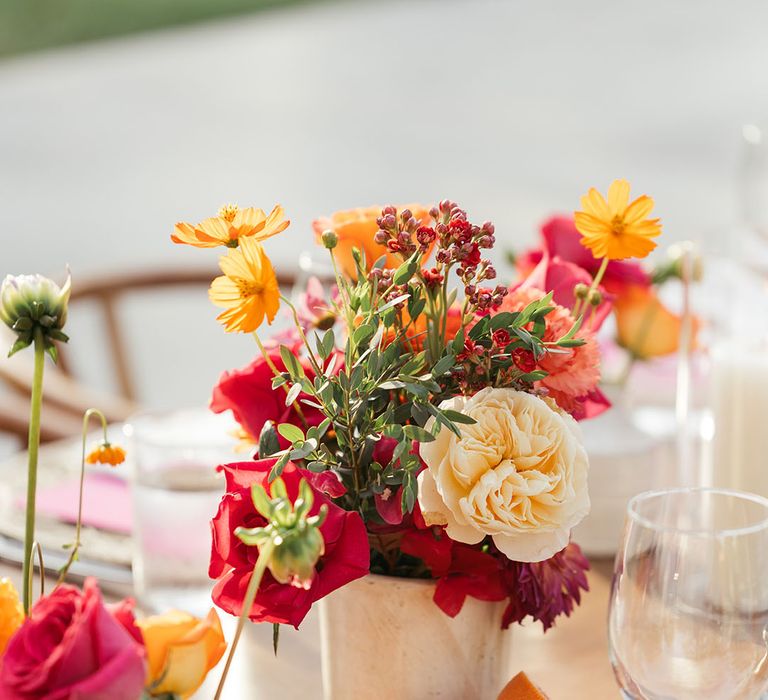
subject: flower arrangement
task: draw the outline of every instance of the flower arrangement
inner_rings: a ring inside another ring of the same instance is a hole
[[[315,221],[315,240],[327,250],[335,276],[328,290],[315,278],[296,304],[282,294],[262,240],[288,226],[278,205],[268,218],[262,211],[228,206],[202,224],[177,223],[172,240],[196,247],[228,247],[210,289],[210,300],[225,309],[218,318],[227,332],[252,333],[260,353],[248,367],[223,374],[213,393],[212,410],[233,412],[255,459],[221,466],[227,489],[212,523],[213,539],[210,569],[215,604],[242,619],[299,626],[313,602],[367,573],[434,580],[434,601],[448,616],[458,615],[467,597],[507,602],[500,624],[506,627],[530,616],[549,628],[559,614],[569,614],[587,588],[587,562],[569,533],[589,511],[588,461],[576,422],[609,408],[598,386],[600,371],[596,332],[611,308],[610,282],[624,270],[644,281],[645,275],[625,258],[647,256],[661,231],[658,219],[648,218],[654,202],[646,195],[629,203],[629,183],[616,181],[605,199],[593,188],[575,218],[579,239],[549,229],[547,244],[567,247],[575,262],[545,249],[514,285],[496,283],[497,272],[485,255],[497,242],[493,223],[474,224],[459,204],[446,200],[431,208],[416,206],[355,209]],[[320,517],[311,540],[266,537],[279,507],[287,514],[293,507]],[[272,323],[282,305],[292,320],[291,329],[263,340],[261,326]],[[262,228],[243,226],[245,221],[272,222]],[[270,507],[269,488],[280,504]]]
[[[70,552],[51,593],[45,594],[43,550],[35,539],[35,501],[45,352],[55,362],[58,354],[55,343],[69,340],[62,330],[66,321],[70,279],[61,287],[39,275],[7,276],[0,288],[0,319],[18,335],[9,355],[33,345],[35,357],[30,422],[22,601],[10,580],[0,578],[0,697],[10,700],[95,699],[132,700],[155,698],[174,700],[191,696],[224,654],[226,644],[216,610],[212,609],[204,620],[177,611],[136,619],[131,598],[110,606],[104,603],[96,579],[87,578],[81,590],[64,582],[71,567],[78,559],[81,543],[85,464],[102,464],[117,467],[127,457],[123,448],[109,441],[106,418],[98,409],[88,409],[83,417],[79,499],[74,541],[64,546]],[[87,450],[88,430],[92,417],[100,421],[103,437],[91,450]],[[39,557],[41,588],[39,600],[33,601],[33,553]]]

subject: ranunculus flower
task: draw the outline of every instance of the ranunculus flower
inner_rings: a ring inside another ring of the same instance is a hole
[[[538,365],[548,375],[536,383],[537,387],[546,389],[547,393],[562,408],[567,411],[578,420],[597,416],[609,407],[610,403],[598,388],[600,377],[600,351],[594,332],[582,326],[575,336],[586,341],[583,345],[572,348],[558,348],[554,351],[545,353],[538,361]],[[544,342],[553,342],[564,336],[572,327],[575,321],[567,309],[555,304],[554,309],[545,318]],[[505,297],[499,311],[519,312],[532,302],[542,298],[545,292],[532,288],[518,288]]]
[[[146,648],[148,663],[146,685],[151,695],[174,694],[186,699],[200,687],[209,671],[218,663],[226,648],[226,644],[217,612],[212,608],[204,619],[199,619],[188,613],[173,610],[160,615],[150,616],[137,621]]]
[[[349,582],[369,573],[370,554],[366,528],[359,513],[345,511],[333,503],[321,492],[312,487],[315,501],[309,515],[315,515],[325,503],[329,513],[320,528],[326,549],[317,564],[315,576],[309,589],[279,583],[266,571],[249,616],[252,621],[290,624],[297,628],[314,602]],[[266,520],[256,510],[251,499],[251,486],[256,483],[268,488],[268,475],[276,460],[266,459],[258,461],[236,463],[220,466],[226,477],[226,492],[212,521],[213,539],[209,575],[216,580],[212,596],[217,606],[234,615],[241,615],[246,590],[258,556],[258,548],[246,546],[233,532],[238,527],[252,528],[266,526]],[[282,474],[290,499],[295,502],[302,476],[312,485],[308,474],[289,461]]]
[[[241,427],[257,442],[266,420],[276,423],[291,423],[304,429],[304,423],[293,405],[285,406],[285,393],[282,389],[272,390],[272,380],[274,373],[267,363],[264,357],[260,355],[244,368],[223,373],[213,391],[210,407],[217,414],[230,409]],[[299,405],[308,426],[319,425],[324,417],[320,411],[304,404]],[[268,350],[269,357],[279,372],[285,371],[285,366],[277,348]],[[308,361],[304,360],[302,366],[308,379],[313,382],[315,374]],[[283,449],[289,444],[283,438],[279,437]],[[298,400],[309,398],[306,394],[300,393]]]
[[[338,242],[334,250],[334,256],[344,274],[352,278],[356,278],[356,268],[352,252],[353,247],[365,253],[366,264],[370,268],[374,262],[383,255],[386,255],[386,268],[396,268],[402,263],[402,259],[393,253],[389,253],[385,247],[376,243],[373,238],[379,228],[375,220],[381,216],[382,206],[374,206],[334,212],[330,217],[320,217],[312,223],[318,242],[323,231],[330,229],[336,233]],[[430,219],[428,209],[419,204],[398,207],[398,213],[407,207],[416,219],[426,225]]]
[[[490,535],[496,547],[512,560],[531,562],[545,560],[568,545],[571,530],[588,513],[590,504],[587,488],[588,459],[579,437],[579,429],[574,419],[551,402],[530,394],[506,388],[500,389],[488,387],[470,398],[455,397],[442,403],[440,407],[459,411],[473,418],[477,423],[461,426],[461,439],[449,430],[441,430],[434,441],[420,444],[420,454],[428,468],[419,475],[419,502],[427,525],[445,525],[447,535],[459,542],[475,545]]]
[[[82,592],[71,585],[61,585],[34,605],[31,615],[11,639],[0,666],[0,696],[5,700],[136,700],[143,693],[145,674],[145,651],[132,634],[104,605],[95,579],[90,578],[85,581]]]

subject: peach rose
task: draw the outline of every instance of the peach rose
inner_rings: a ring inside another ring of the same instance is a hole
[[[513,561],[532,562],[545,560],[568,545],[571,529],[587,515],[590,505],[587,487],[588,460],[576,421],[552,401],[512,389],[488,387],[470,398],[458,397],[442,402],[441,408],[459,411],[473,418],[476,424],[460,426],[461,439],[444,428],[433,442],[420,444],[420,454],[427,467],[419,476],[419,503],[427,525],[442,525],[453,540],[474,545],[490,535],[498,549]]]
[[[212,608],[204,619],[199,619],[187,613],[173,610],[160,615],[140,619],[136,623],[140,630],[145,644],[148,660],[147,682],[152,697],[173,694],[187,699],[200,687],[209,671],[218,663],[226,648],[226,644],[217,613]]]
[[[312,223],[318,242],[323,231],[330,229],[338,235],[338,242],[333,253],[343,273],[350,278],[356,278],[356,269],[352,252],[353,247],[364,252],[368,268],[382,255],[386,255],[386,268],[396,268],[401,264],[402,259],[374,241],[374,236],[379,228],[376,222],[382,211],[381,205],[335,212],[331,217],[320,217]],[[430,219],[428,209],[418,204],[397,207],[398,213],[407,207],[411,211],[414,217],[426,225]]]

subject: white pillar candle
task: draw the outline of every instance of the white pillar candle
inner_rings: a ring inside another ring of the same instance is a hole
[[[768,345],[744,339],[732,339],[717,343],[712,351],[712,367],[711,400],[715,428],[713,452],[713,485],[717,487],[732,488],[755,493],[768,497]]]

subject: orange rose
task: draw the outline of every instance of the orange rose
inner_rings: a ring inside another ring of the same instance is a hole
[[[171,693],[187,699],[199,688],[209,671],[218,663],[226,648],[226,644],[217,613],[212,608],[205,618],[199,619],[185,612],[173,611],[141,619],[136,622],[143,636],[148,660],[147,685],[151,696],[164,696]]]
[[[644,359],[671,354],[678,350],[682,319],[665,307],[651,288],[640,285],[630,285],[614,302],[617,326],[617,337],[619,344],[640,358]],[[693,318],[693,331],[694,341],[700,324],[698,318]]]
[[[352,248],[357,248],[365,254],[366,263],[369,269],[375,261],[383,255],[386,255],[386,268],[397,268],[402,260],[396,254],[388,253],[385,247],[376,243],[373,238],[379,228],[375,220],[381,215],[382,207],[374,206],[335,212],[331,217],[322,217],[312,222],[318,243],[323,231],[330,229],[338,235],[338,243],[334,251],[334,255],[343,273],[351,278],[356,278],[356,269],[352,252]],[[428,209],[418,204],[398,207],[398,213],[407,207],[422,224],[427,225],[430,219]]]

